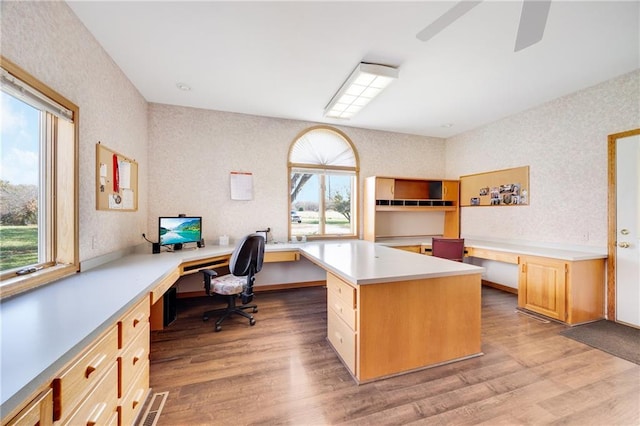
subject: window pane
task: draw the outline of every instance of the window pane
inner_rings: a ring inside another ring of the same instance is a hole
[[[317,235],[321,233],[320,224],[320,202],[321,198],[320,185],[320,175],[309,173],[301,173],[293,172],[291,178],[292,185],[291,202],[291,232],[292,236],[310,235]]]
[[[39,246],[43,246],[43,242],[39,241],[38,216],[42,210],[39,196],[41,187],[40,176],[40,132],[41,111],[4,92],[0,92],[0,109],[1,123],[0,146],[0,251],[0,271],[33,265],[43,261],[39,256]]]
[[[351,193],[352,183],[355,177],[347,175],[325,175],[325,215],[326,221],[325,234],[334,235],[345,235],[353,234],[351,215],[352,210],[351,199]]]

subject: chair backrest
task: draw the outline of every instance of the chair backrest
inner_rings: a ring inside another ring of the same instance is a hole
[[[247,281],[241,294],[242,303],[246,304],[252,301],[253,297],[253,286],[255,279],[255,274],[261,270],[263,264],[264,256],[265,241],[263,236],[254,233],[246,236],[238,243],[230,259],[229,268],[231,274],[240,277],[246,276]]]
[[[256,234],[251,234],[244,237],[240,240],[231,256],[229,266],[230,273],[240,277],[252,275],[260,271],[263,266],[265,242],[263,236]]]
[[[464,255],[464,239],[462,238],[454,239],[456,238],[432,238],[432,256],[462,262]]]

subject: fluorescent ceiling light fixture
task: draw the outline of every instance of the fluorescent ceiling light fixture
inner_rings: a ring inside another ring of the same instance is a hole
[[[398,69],[390,66],[360,62],[324,109],[324,117],[347,119],[351,118],[394,80],[398,78]]]

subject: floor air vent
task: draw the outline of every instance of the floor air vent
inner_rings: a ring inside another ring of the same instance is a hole
[[[155,426],[158,420],[160,415],[168,396],[168,392],[163,392],[159,393],[155,393],[152,397],[151,401],[148,406],[138,426]]]

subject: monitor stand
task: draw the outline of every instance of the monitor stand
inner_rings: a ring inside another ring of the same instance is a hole
[[[183,246],[183,244],[181,243],[177,243],[173,245],[173,249],[174,251],[181,250],[182,250]]]

